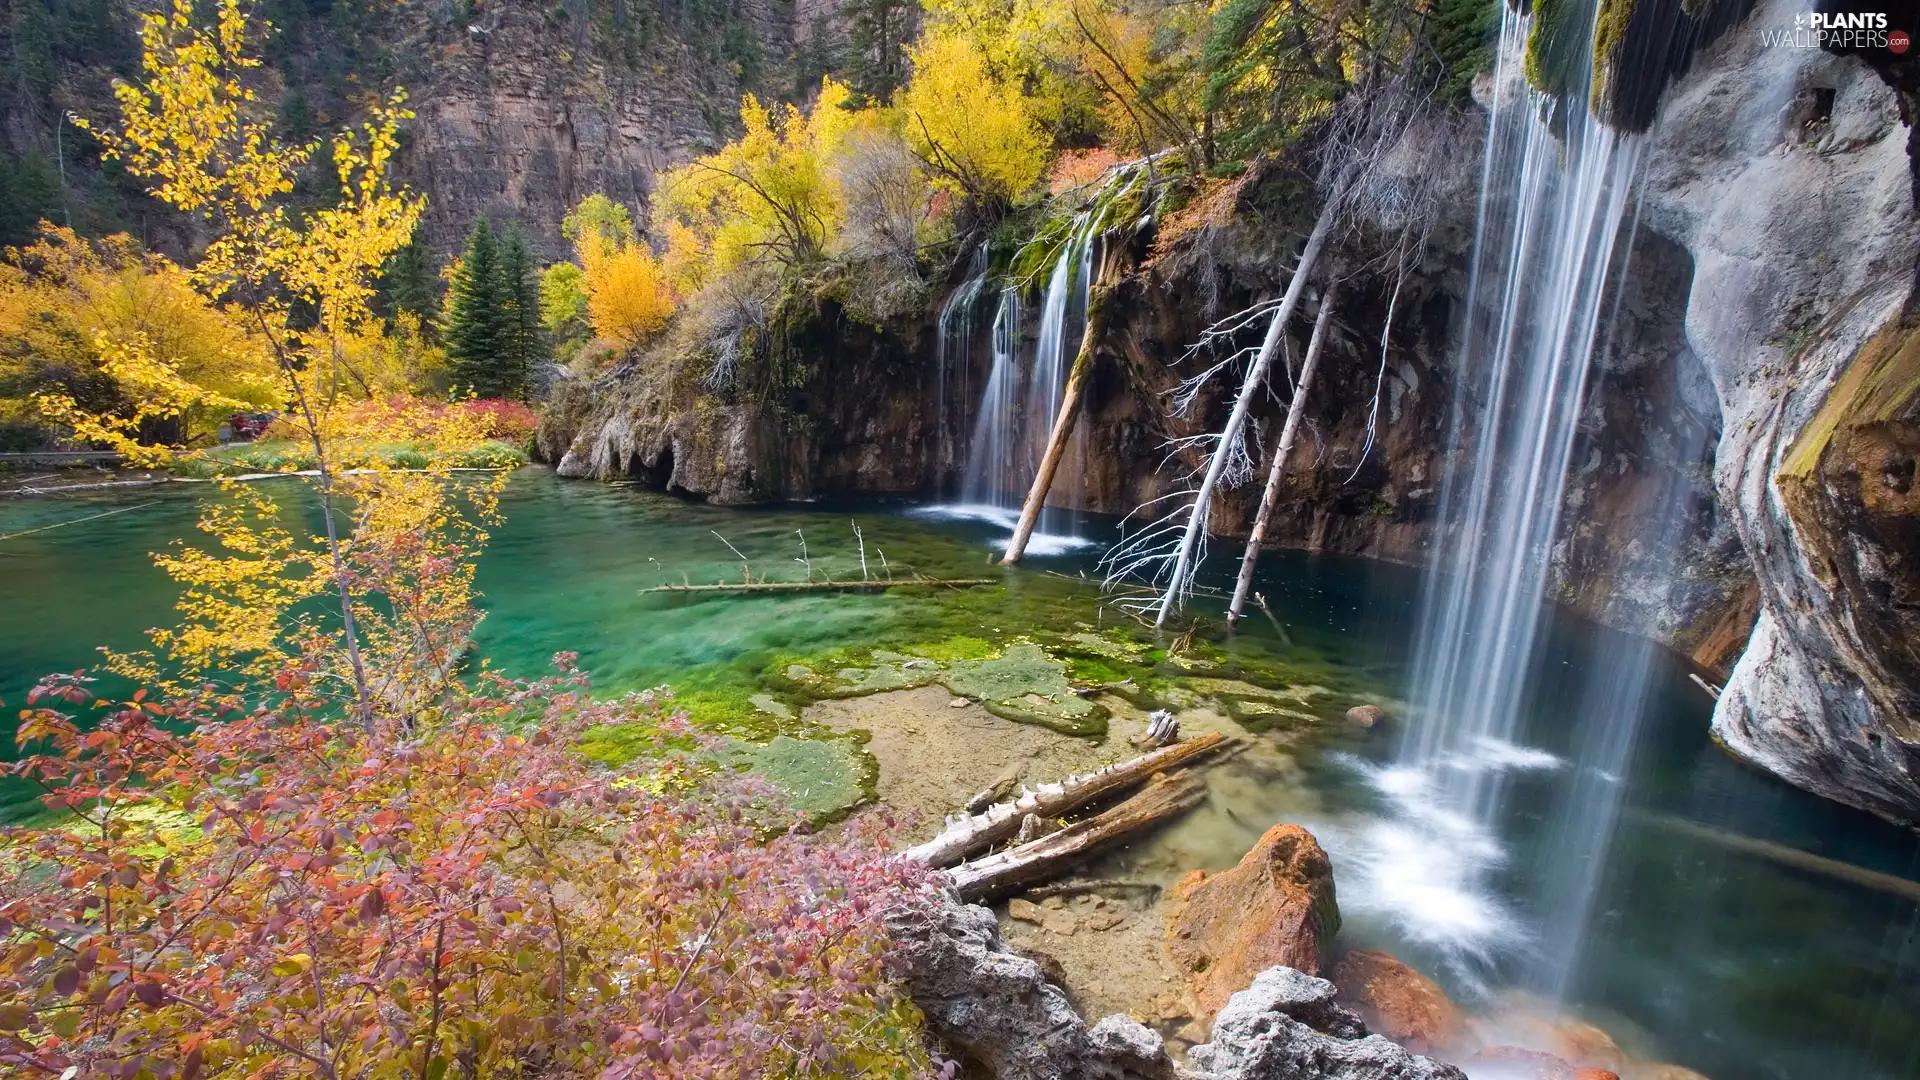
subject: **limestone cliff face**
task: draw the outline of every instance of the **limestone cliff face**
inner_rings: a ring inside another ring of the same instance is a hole
[[[1711,379],[1724,416],[1714,479],[1759,583],[1759,620],[1715,712],[1714,731],[1730,749],[1800,785],[1878,813],[1910,820],[1920,816],[1920,666],[1915,663],[1916,522],[1911,491],[1916,449],[1911,306],[1920,235],[1911,198],[1905,133],[1894,92],[1860,62],[1803,49],[1763,47],[1755,31],[1737,31],[1711,48],[1671,95],[1653,132],[1644,195],[1645,224],[1683,245],[1694,262],[1686,307],[1686,340]],[[1790,26],[1797,8],[1787,0],[1760,3],[1747,27]]]
[[[725,6],[728,23],[704,27],[676,18],[672,5],[632,5],[630,19],[648,21],[628,28],[635,45],[624,54],[609,41],[610,31],[587,20],[589,5],[493,0],[479,7],[471,23],[444,22],[422,31],[418,72],[409,83],[416,119],[408,125],[399,174],[428,198],[427,236],[436,251],[457,251],[468,225],[479,215],[523,223],[539,255],[551,259],[565,256],[559,222],[580,198],[600,191],[642,213],[660,171],[713,148],[736,116],[742,90],[778,77],[794,49],[792,0],[740,0]]]

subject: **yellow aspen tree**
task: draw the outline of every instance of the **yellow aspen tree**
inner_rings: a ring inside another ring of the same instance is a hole
[[[380,397],[351,356],[356,335],[375,320],[369,306],[378,272],[415,232],[422,200],[393,186],[388,174],[406,98],[398,90],[370,108],[360,127],[332,137],[329,148],[340,197],[330,206],[301,215],[288,202],[296,179],[322,148],[319,140],[291,147],[274,138],[270,116],[252,89],[254,31],[241,0],[217,0],[213,26],[201,26],[193,0],[174,0],[169,10],[141,18],[143,79],[115,87],[122,123],[98,132],[106,151],[164,202],[207,221],[216,235],[191,273],[203,294],[243,309],[275,359],[291,410],[283,420],[308,447],[324,526],[318,554],[286,538],[257,499],[238,503],[256,527],[216,506],[201,524],[222,544],[219,556],[163,555],[161,564],[187,587],[181,603],[187,627],[155,641],[189,671],[240,655],[273,662],[290,648],[315,668],[316,684],[346,685],[352,713],[372,732],[382,717],[405,723],[419,683],[445,679],[471,625],[471,554],[484,537],[501,479],[463,491],[473,511],[465,518],[454,511],[449,473],[462,452],[481,443],[476,425],[459,423],[457,410]],[[319,592],[311,584],[261,590],[262,577],[301,577],[304,570],[338,596],[339,626],[326,628],[300,600]],[[412,454],[413,471],[393,467],[395,446]],[[267,611],[281,636],[266,638]]]

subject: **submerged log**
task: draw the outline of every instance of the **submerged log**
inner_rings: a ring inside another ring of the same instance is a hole
[[[953,888],[964,901],[975,902],[1000,896],[1031,883],[1053,878],[1108,844],[1180,814],[1205,800],[1206,782],[1192,773],[1157,775],[1145,789],[1116,806],[1045,837],[946,871]]]
[[[661,585],[642,591],[681,593],[753,592],[862,591],[919,586],[939,586],[959,588],[999,584],[1000,578],[945,579],[917,578],[893,580],[783,582],[771,582],[700,585]]]
[[[932,839],[909,850],[907,856],[935,868],[947,867],[1015,836],[1028,813],[1054,819],[1148,780],[1156,774],[1178,768],[1221,746],[1226,740],[1219,732],[1210,732],[1061,782],[1023,791],[1019,799],[991,806],[978,815],[951,817],[943,831]]]

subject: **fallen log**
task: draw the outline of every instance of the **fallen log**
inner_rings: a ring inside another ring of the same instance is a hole
[[[966,902],[977,902],[1004,895],[1025,885],[1052,878],[1104,846],[1184,812],[1204,800],[1206,792],[1205,780],[1191,773],[1157,775],[1145,789],[1116,806],[1045,837],[945,871],[955,891]]]
[[[907,851],[907,856],[935,868],[948,867],[1015,836],[1028,813],[1053,819],[1149,780],[1156,774],[1173,770],[1223,745],[1227,739],[1219,732],[1209,732],[1153,751],[1130,760],[1112,764],[1088,774],[1072,776],[1058,783],[1040,785],[1037,790],[1023,788],[1020,798],[990,806],[981,814],[951,817],[940,835]]]
[[[661,585],[642,591],[681,593],[741,592],[865,591],[916,586],[942,586],[959,588],[999,584],[1000,578],[949,579],[919,578],[915,579],[851,581],[772,582],[701,585]]]

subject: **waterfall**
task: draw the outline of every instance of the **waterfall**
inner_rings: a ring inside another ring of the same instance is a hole
[[[1591,117],[1583,92],[1552,102],[1527,88],[1521,70],[1531,20],[1505,5],[1486,147],[1450,445],[1458,451],[1441,489],[1440,526],[1422,603],[1413,670],[1412,715],[1395,764],[1372,777],[1395,814],[1355,840],[1361,910],[1390,922],[1469,981],[1488,973],[1495,957],[1522,954],[1534,959],[1536,985],[1564,992],[1617,811],[1620,780],[1647,685],[1649,649],[1625,650],[1587,678],[1584,698],[1571,686],[1557,688],[1566,719],[1583,731],[1573,763],[1515,743],[1523,692],[1534,665],[1563,494],[1606,300],[1607,285],[1641,152],[1640,139],[1612,131]],[[1555,908],[1531,927],[1501,890],[1513,877],[1496,826],[1508,783],[1522,771],[1573,769],[1571,793],[1554,828],[1555,879],[1540,910]],[[1592,84],[1591,72],[1572,74],[1567,84],[1582,89]],[[1590,39],[1563,54],[1591,57]]]
[[[1021,308],[1017,287],[1002,288],[991,331],[992,362],[987,384],[975,416],[962,489],[963,504],[998,507],[1011,511],[1017,509],[1019,495],[1006,481],[1015,474],[1013,437],[1017,420],[1017,394],[1020,377],[1019,351]]]
[[[970,381],[975,333],[975,319],[988,274],[988,245],[983,242],[972,256],[966,276],[944,303],[938,317],[936,339],[936,360],[937,382],[935,429],[941,463],[952,462],[956,457],[955,420],[949,417],[949,396],[956,393],[961,400],[970,400],[972,396]]]

